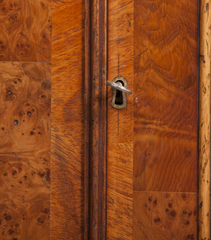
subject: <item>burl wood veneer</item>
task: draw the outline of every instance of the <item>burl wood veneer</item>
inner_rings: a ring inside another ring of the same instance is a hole
[[[49,221],[50,215],[50,105],[51,83],[50,64],[45,63],[0,62],[0,161],[0,240],[15,240],[29,239],[36,240],[38,239],[45,240],[49,239],[50,233]]]
[[[50,62],[51,58],[51,0],[0,0],[0,61],[32,61]]]
[[[40,0],[36,1],[28,0],[0,0],[0,101],[0,188],[0,240],[23,240],[27,239],[36,240],[46,240],[50,239],[50,125],[51,101],[51,0]]]

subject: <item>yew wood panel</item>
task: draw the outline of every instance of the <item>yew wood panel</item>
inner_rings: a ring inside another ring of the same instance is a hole
[[[0,37],[0,61],[33,61],[50,62],[51,56],[51,0],[7,0],[0,0],[0,30],[1,28]]]
[[[83,0],[72,1],[69,0],[65,1],[53,1],[52,20],[53,27],[52,38],[52,87],[51,142],[51,193],[51,240],[83,239],[83,163],[84,123],[84,96],[83,92],[84,58],[84,14],[85,8]]]
[[[197,239],[197,234],[197,194],[197,87],[197,64],[198,0],[170,1],[135,1],[134,45],[134,171],[134,224],[133,239]]]
[[[50,196],[50,95],[51,83],[50,64],[45,63],[0,62],[0,139],[0,217],[0,224],[1,228],[0,235],[0,239],[4,240],[19,239],[30,239],[35,240],[40,239],[45,240],[49,239]]]
[[[168,1],[163,1],[135,1],[135,78],[134,125],[134,190],[139,191],[176,191],[196,192],[197,184],[197,62],[198,0]]]

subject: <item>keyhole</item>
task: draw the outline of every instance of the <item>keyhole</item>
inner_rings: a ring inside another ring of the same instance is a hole
[[[116,90],[115,103],[115,104],[119,106],[123,105],[123,95],[122,91]],[[124,86],[124,82],[120,80],[119,81],[118,79],[117,84],[118,82],[122,84],[122,86]]]

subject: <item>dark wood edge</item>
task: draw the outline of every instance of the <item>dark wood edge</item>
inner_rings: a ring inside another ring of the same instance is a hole
[[[89,197],[90,173],[90,117],[91,119],[90,113],[91,115],[90,104],[91,93],[90,82],[90,59],[91,61],[90,54],[90,42],[91,32],[90,28],[91,12],[90,0],[85,0],[85,36],[84,40],[85,56],[85,64],[84,69],[85,67],[84,92],[84,117],[85,123],[84,121],[85,126],[84,133],[84,240],[88,240],[89,232]]]
[[[106,95],[107,89],[106,85],[107,75],[107,0],[86,0],[85,5],[85,88],[85,148],[84,181],[84,239],[86,240],[90,239],[95,240],[99,239],[102,240],[106,239],[106,153],[107,131],[107,123],[106,119],[107,115],[107,106]]]

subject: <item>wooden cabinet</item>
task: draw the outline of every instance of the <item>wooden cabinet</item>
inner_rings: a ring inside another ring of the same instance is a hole
[[[187,0],[62,0],[0,0],[0,183],[0,240],[133,240],[159,240],[208,239],[210,232],[209,227],[210,127],[210,28],[209,1]],[[126,108],[115,108],[111,106],[112,98],[117,97],[117,106],[122,104],[122,92],[107,85],[107,81],[111,82],[117,77],[124,78],[132,94],[126,94]]]
[[[198,1],[144,1],[140,0],[128,1],[108,1],[108,80],[112,79],[117,76],[124,76],[128,81],[128,86],[134,93],[127,97],[127,108],[121,110],[113,109],[110,105],[112,91],[108,88],[107,177],[107,239],[132,239],[136,240],[147,239],[155,240],[168,239],[197,239],[197,104],[197,78],[198,66],[197,62],[198,14]]]

